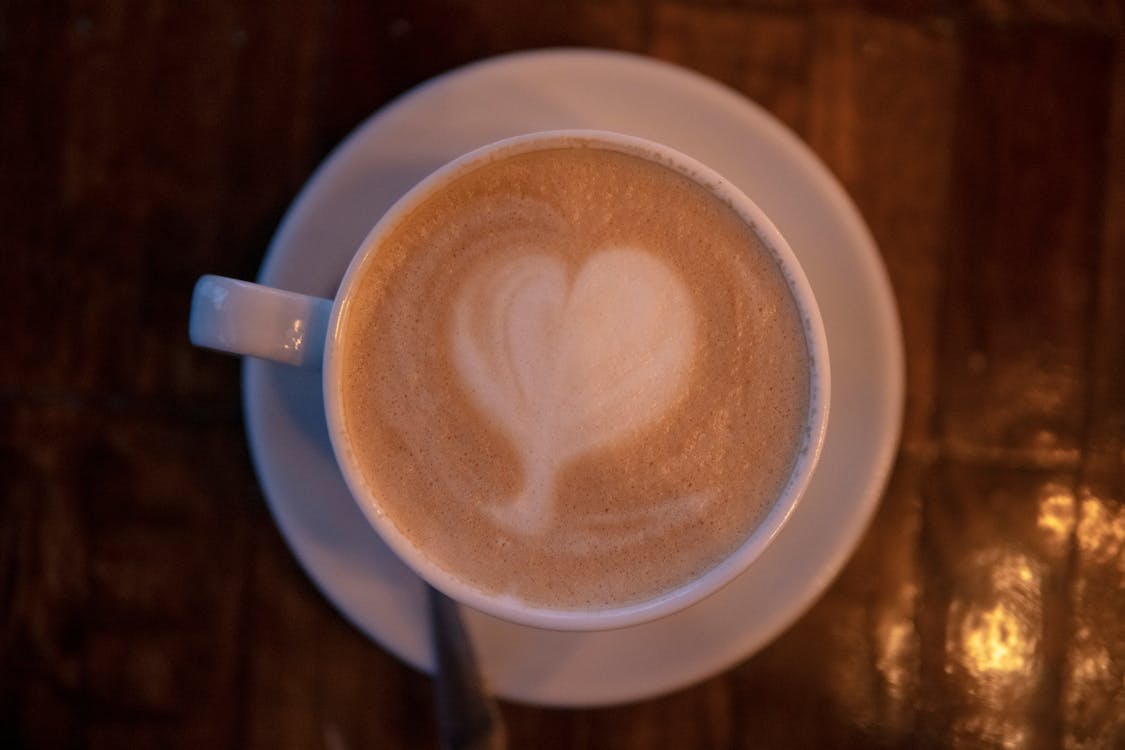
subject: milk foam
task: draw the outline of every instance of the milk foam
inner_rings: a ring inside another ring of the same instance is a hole
[[[565,148],[504,158],[481,166],[434,193],[390,230],[359,279],[344,321],[341,385],[348,443],[383,514],[436,564],[480,589],[553,608],[597,608],[644,600],[671,590],[721,562],[750,535],[765,516],[803,446],[809,403],[808,354],[799,310],[770,250],[738,214],[704,187],[647,158],[589,148]]]
[[[528,535],[544,532],[554,520],[554,482],[560,468],[575,457],[610,445],[659,419],[681,394],[688,380],[695,343],[695,316],[690,291],[672,268],[648,251],[628,247],[603,250],[589,257],[574,275],[560,257],[537,253],[517,256],[479,270],[464,283],[455,303],[451,340],[455,363],[473,400],[506,432],[518,452],[523,470],[523,487],[514,501],[488,509],[494,517],[513,530]]]

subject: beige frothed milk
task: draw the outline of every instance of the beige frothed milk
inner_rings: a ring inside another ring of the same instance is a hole
[[[747,220],[706,187],[651,159],[603,147],[578,144],[494,158],[442,185],[389,228],[355,280],[341,321],[338,386],[346,448],[382,515],[438,566],[478,589],[521,600],[534,607],[589,610],[627,606],[679,588],[724,560],[750,536],[786,485],[800,453],[809,449],[810,361],[804,321],[778,260]]]

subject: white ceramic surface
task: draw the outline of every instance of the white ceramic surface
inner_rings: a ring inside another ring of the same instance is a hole
[[[824,317],[833,375],[833,407],[820,464],[802,504],[773,544],[752,567],[720,592],[671,617],[627,629],[594,633],[552,632],[511,624],[468,610],[465,615],[488,681],[503,698],[542,705],[587,706],[639,700],[689,685],[744,660],[791,624],[823,592],[852,552],[878,503],[897,447],[903,396],[903,361],[899,323],[885,272],[869,233],[847,196],[811,152],[769,114],[735,93],[699,75],[643,57],[603,51],[549,50],[493,58],[443,75],[396,100],[366,121],[328,157],[294,202],[269,249],[258,280],[264,284],[331,298],[351,257],[374,222],[408,188],[442,164],[481,145],[520,133],[559,128],[596,128],[623,132],[663,142],[713,166],[756,201],[785,235],[806,271]],[[327,434],[318,373],[247,358],[244,368],[245,413],[252,454],[268,503],[290,547],[320,589],[351,622],[401,659],[425,671],[431,667],[422,583],[385,547],[353,502],[336,467]]]

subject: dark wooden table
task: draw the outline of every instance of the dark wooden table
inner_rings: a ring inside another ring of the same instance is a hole
[[[734,669],[682,692],[635,705],[593,710],[554,710],[504,704],[515,747],[788,747],[1122,748],[1125,742],[1125,12],[1122,2],[1032,0],[872,2],[571,0],[539,8],[512,0],[469,2],[203,2],[0,3],[0,388],[0,747],[421,748],[437,744],[428,682],[345,623],[303,574],[270,519],[244,445],[237,361],[191,349],[185,335],[190,288],[203,271],[252,278],[284,209],[321,159],[359,121],[399,92],[459,64],[504,51],[549,45],[603,46],[641,52],[707,73],[761,103],[796,131],[842,180],[872,228],[892,279],[904,326],[909,379],[903,441],[879,512],[850,564],[816,605],[775,643]]]

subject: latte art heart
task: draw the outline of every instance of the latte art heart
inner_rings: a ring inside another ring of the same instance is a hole
[[[494,518],[516,531],[531,535],[548,529],[554,519],[555,478],[561,468],[578,456],[612,445],[661,419],[687,386],[695,343],[696,323],[690,292],[672,268],[652,254],[631,247],[598,251],[573,273],[562,259],[546,253],[525,253],[486,267],[465,281],[454,304],[451,332],[455,366],[473,400],[511,441],[522,463],[523,487],[518,497],[492,507]]]

